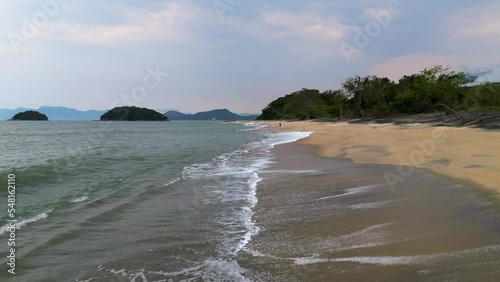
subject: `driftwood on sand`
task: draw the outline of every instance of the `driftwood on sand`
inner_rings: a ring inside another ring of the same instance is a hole
[[[496,115],[498,116],[483,117],[467,123],[463,125],[462,126],[462,127],[466,127],[477,123],[482,121],[487,120],[498,118],[500,118],[500,115]]]

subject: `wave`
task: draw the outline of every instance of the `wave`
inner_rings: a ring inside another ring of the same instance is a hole
[[[262,180],[256,172],[253,172],[252,175],[248,181],[248,184],[250,188],[248,198],[249,205],[242,208],[243,214],[242,214],[244,225],[247,231],[240,240],[240,241],[232,253],[235,255],[246,247],[252,238],[259,233],[260,229],[252,219],[254,214],[253,209],[256,205],[258,203],[258,199],[256,195],[257,187],[258,183]]]
[[[385,183],[378,183],[380,184],[375,184],[362,186],[349,188],[344,190],[344,193],[335,195],[322,197],[315,200],[324,200],[334,198],[343,197],[351,195],[354,195],[366,192],[374,188],[382,187],[388,185]]]
[[[362,264],[393,265],[405,265],[428,264],[432,264],[435,260],[452,259],[463,261],[465,256],[482,256],[487,253],[500,253],[500,245],[489,245],[483,247],[475,248],[452,252],[436,253],[435,254],[407,256],[368,256],[350,257],[329,259],[313,257],[305,257],[293,259],[296,265],[303,265],[321,263],[344,262],[354,262]]]
[[[74,199],[69,202],[73,203],[77,203],[84,202],[90,199],[89,198],[86,194],[85,196],[84,196],[77,198]]]
[[[15,225],[16,229],[20,229],[30,223],[36,222],[40,220],[45,219],[48,217],[48,213],[52,212],[54,210],[52,209],[51,209],[47,211],[30,218],[25,219],[21,220],[14,224],[14,227]],[[10,224],[6,224],[0,228],[0,235],[2,235],[6,233],[9,230]]]
[[[207,194],[216,197],[216,201],[206,201],[210,203],[217,203],[221,206],[215,220],[220,226],[216,228],[218,234],[216,240],[221,243],[216,247],[221,257],[211,261],[215,268],[229,265],[238,271],[232,271],[237,279],[242,279],[244,270],[240,269],[235,258],[241,251],[247,251],[252,238],[258,234],[260,230],[254,219],[254,209],[258,202],[257,193],[258,182],[262,181],[260,173],[267,169],[272,162],[273,156],[271,150],[274,146],[293,142],[309,136],[312,132],[282,132],[280,133],[258,133],[262,135],[262,140],[249,143],[236,150],[222,154],[205,163],[199,163],[185,166],[182,172],[182,180],[191,179],[208,183],[216,183],[216,185],[206,185],[201,187]]]
[[[271,148],[275,147],[275,146],[288,143],[292,143],[305,138],[309,137],[313,132],[279,132],[281,133],[272,134],[270,137],[270,144]]]
[[[244,125],[248,127],[252,127],[253,128],[245,129],[237,129],[237,131],[254,131],[262,129],[268,127],[268,125],[267,124],[257,123],[251,122],[253,123],[245,123]]]
[[[166,187],[174,184],[182,180],[180,179],[182,178],[177,178],[169,182],[164,185]]]
[[[237,281],[246,282],[250,280],[243,276],[244,270],[238,263],[234,261],[213,258],[209,258],[193,266],[176,271],[150,271],[143,269],[133,271],[129,271],[125,269],[116,270],[112,268],[107,268],[100,265],[97,269],[98,272],[104,271],[105,275],[98,277],[94,277],[84,280],[75,279],[79,282],[86,282],[91,281],[94,279],[101,279],[106,278],[106,281],[110,280],[114,275],[122,278],[126,277],[132,281],[137,281],[136,279],[140,278],[140,281],[149,281],[147,276],[152,276],[156,277],[159,275],[170,279],[167,281],[173,281],[174,277],[176,281],[197,281],[197,278],[202,278],[203,281]]]

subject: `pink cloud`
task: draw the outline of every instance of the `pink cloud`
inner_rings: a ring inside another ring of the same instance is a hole
[[[476,38],[493,39],[500,42],[500,18],[498,18],[498,13],[500,6],[497,2],[490,5],[478,7],[464,11],[454,16],[450,22],[450,29],[452,30],[452,34],[457,37]]]
[[[295,14],[282,11],[275,11],[271,12],[266,12],[262,14],[263,23],[270,27],[277,27],[282,29],[281,31],[269,32],[277,37],[296,36],[310,39],[318,41],[334,43],[343,39],[347,33],[352,27],[342,24],[338,18],[333,16],[327,17],[311,14]]]
[[[419,72],[425,68],[428,68],[437,65],[442,65],[446,66],[449,65],[453,66],[458,64],[456,57],[444,55],[438,55],[423,53],[414,53],[398,57],[392,58],[380,64],[374,66],[370,72],[370,74],[374,74],[380,76],[384,76],[396,81],[405,75],[411,74]]]

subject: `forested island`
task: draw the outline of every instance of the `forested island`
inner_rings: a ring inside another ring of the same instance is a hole
[[[167,117],[161,113],[150,109],[137,107],[133,106],[126,106],[122,107],[116,107],[110,110],[101,116],[100,120],[103,121],[168,121]]]
[[[304,89],[279,98],[268,105],[257,119],[262,120],[297,119],[304,120],[322,118],[338,118],[383,117],[398,114],[434,113],[439,112],[460,118],[460,112],[482,112],[485,116],[487,111],[500,112],[500,83],[487,83],[482,85],[469,87],[465,85],[471,82],[465,73],[452,71],[448,68],[441,66],[436,66],[424,70],[416,74],[406,75],[397,82],[392,81],[386,77],[368,76],[363,77],[359,76],[350,77],[344,81],[341,89],[322,91],[314,89]]]
[[[13,116],[10,120],[17,121],[23,120],[24,121],[47,121],[48,119],[48,117],[44,114],[41,113],[37,111],[29,110],[30,111],[21,112]]]

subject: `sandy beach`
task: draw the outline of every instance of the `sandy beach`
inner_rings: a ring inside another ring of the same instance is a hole
[[[243,257],[241,263],[263,281],[471,281],[498,281],[500,260],[499,209],[492,199],[496,194],[495,190],[474,189],[474,185],[446,177],[440,177],[421,169],[415,169],[396,190],[391,190],[384,176],[385,172],[398,173],[398,166],[374,164],[357,164],[345,158],[326,158],[315,156],[311,147],[299,143],[319,142],[314,136],[308,140],[276,146],[273,150],[275,156],[272,166],[261,174],[263,178],[257,190],[258,203],[255,209],[254,220],[261,231],[251,240],[250,247],[252,255]],[[315,151],[332,156],[344,154],[327,148],[321,151],[322,146],[318,145]]]
[[[356,124],[344,122],[320,122],[308,121],[282,122],[281,131],[309,131],[314,132],[308,138],[301,140],[298,144],[311,145],[314,149],[314,153],[322,157],[351,159],[354,163],[369,163],[395,165],[400,166],[399,173],[386,174],[387,181],[392,184],[393,188],[403,183],[412,172],[409,167],[421,168],[437,174],[455,178],[491,189],[500,192],[500,131],[472,128],[465,128],[441,126],[437,127],[431,124],[405,124],[399,125],[370,123]],[[278,122],[267,122],[272,127],[278,127]]]

